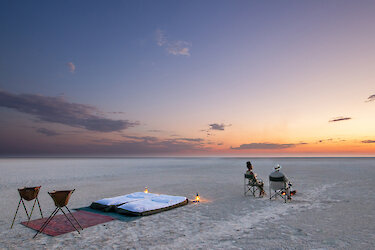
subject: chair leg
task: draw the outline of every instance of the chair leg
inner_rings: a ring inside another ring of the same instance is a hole
[[[70,223],[79,234],[80,234],[79,230],[75,227],[71,220],[70,220],[66,214],[61,207],[61,210]]]
[[[34,236],[33,238],[35,238],[38,234],[42,232],[52,219],[57,213],[59,210],[59,209],[57,206],[55,209],[44,223]]]
[[[40,204],[37,196],[36,198],[40,212],[42,219],[43,217],[43,216]]]
[[[246,183],[246,179],[244,179],[244,196],[246,196],[246,191],[247,187]]]
[[[16,218],[16,216],[18,212],[21,202],[22,198],[21,198],[18,204],[15,215],[14,216],[11,227],[11,230],[14,224],[14,222]]]
[[[83,230],[82,226],[80,224],[77,220],[73,215],[67,206],[65,206],[68,211],[73,218],[77,223],[82,230]]]

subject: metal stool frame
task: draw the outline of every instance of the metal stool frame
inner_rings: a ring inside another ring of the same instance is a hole
[[[34,236],[33,238],[34,238],[40,233],[43,231],[56,215],[59,211],[61,211],[76,231],[80,234],[79,230],[72,222],[62,208],[66,208],[67,212],[71,215],[74,220],[79,226],[83,231],[83,229],[81,225],[80,224],[77,220],[73,215],[67,206],[69,199],[71,195],[75,190],[75,189],[71,190],[68,190],[49,192],[48,193],[54,201],[56,207],[55,209],[41,227]],[[56,195],[60,193],[64,193],[63,194],[62,196],[58,196]]]
[[[37,202],[42,219],[43,217],[43,216],[40,204],[38,197],[39,191],[41,187],[42,186],[38,186],[36,187],[26,187],[18,189],[18,191],[20,195],[20,199],[12,222],[11,228],[12,230],[21,202],[24,208],[28,219],[27,224],[27,226],[30,220],[34,209]],[[29,201],[34,200],[34,201],[30,214],[30,216],[25,205],[24,200]]]

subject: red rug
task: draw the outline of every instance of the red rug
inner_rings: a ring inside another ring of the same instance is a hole
[[[70,232],[75,231],[74,227],[70,224],[66,217],[62,213],[54,217],[46,227],[43,231],[43,233],[52,236],[56,236]],[[83,228],[85,228],[114,220],[114,218],[107,216],[99,214],[89,212],[85,211],[79,211],[71,213],[77,220]],[[27,225],[27,221],[21,223],[23,225],[36,230],[39,230],[43,224],[48,218],[42,218],[36,220],[30,221]],[[80,228],[69,213],[67,215],[77,229],[81,229]]]

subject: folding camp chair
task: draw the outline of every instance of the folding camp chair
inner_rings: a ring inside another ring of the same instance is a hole
[[[36,203],[37,203],[40,211],[41,216],[43,219],[43,216],[40,204],[38,198],[38,194],[41,187],[42,186],[38,186],[36,187],[25,187],[18,189],[19,194],[20,196],[20,200],[17,207],[16,212],[13,219],[11,227],[12,228],[14,224],[21,202],[22,203],[26,213],[28,220],[27,224],[30,220]],[[29,216],[24,200],[29,201],[35,200],[34,201],[31,211]]]
[[[244,174],[244,195],[246,196],[249,192],[255,197],[260,196],[261,194],[261,189],[256,179],[254,179],[253,175],[250,175]],[[258,182],[263,182],[259,177]]]
[[[270,193],[270,201],[272,198],[276,198],[279,196],[285,201],[283,202],[287,202],[288,198],[290,201],[291,197],[290,192],[290,188],[291,184],[283,181],[272,181],[270,177],[269,191]],[[274,191],[272,194],[272,190]]]
[[[73,215],[67,206],[68,203],[71,195],[75,190],[76,189],[73,190],[68,190],[58,191],[48,192],[48,193],[54,201],[56,208],[34,236],[33,238],[34,238],[46,228],[56,214],[60,211],[61,211],[70,223],[78,233],[80,233],[76,226],[72,222],[64,211],[63,208],[65,207],[69,213],[82,230],[84,229],[82,227]]]

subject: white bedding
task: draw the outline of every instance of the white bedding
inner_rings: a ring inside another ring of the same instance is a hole
[[[123,210],[132,212],[137,213],[141,213],[149,211],[154,210],[160,209],[168,207],[184,202],[186,199],[186,197],[179,196],[163,195],[154,195],[156,196],[146,198],[146,199],[134,201],[127,203],[117,207],[117,211],[120,212]]]
[[[126,195],[108,198],[106,198],[93,202],[104,206],[115,206],[120,205],[126,203],[153,197],[158,195],[154,194],[141,192],[136,192],[134,193],[128,194]]]

